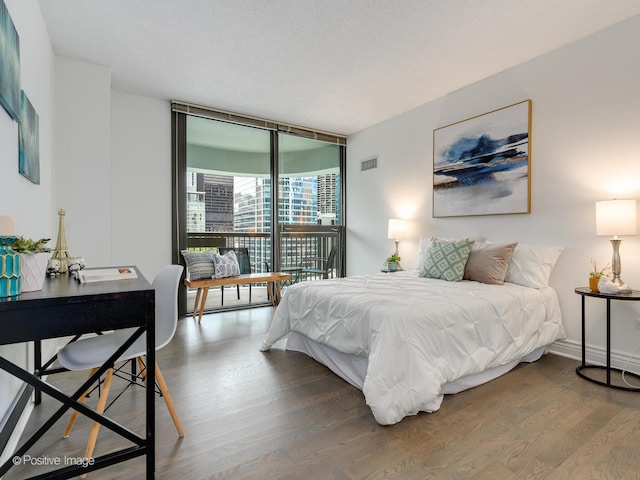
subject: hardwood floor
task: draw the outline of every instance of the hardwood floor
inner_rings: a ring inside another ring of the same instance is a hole
[[[493,382],[446,398],[438,412],[410,417],[393,426],[378,426],[360,392],[308,357],[295,352],[275,351],[263,353],[258,350],[273,310],[264,308],[205,316],[200,326],[192,317],[181,320],[174,341],[159,352],[158,359],[185,430],[185,438],[179,439],[161,397],[157,399],[157,479],[188,480],[215,479],[500,479],[635,479],[640,477],[640,414],[640,394],[612,390],[586,382],[575,374],[576,361],[548,354],[534,364],[525,364]],[[30,451],[31,456],[66,457],[82,456],[91,422],[80,417],[70,438],[62,439],[66,416]],[[143,389],[129,389],[107,413],[139,432],[143,431]],[[144,478],[144,463],[141,458],[88,475],[88,480]],[[57,407],[56,402],[46,396],[42,405],[36,408],[28,426],[28,434],[38,427],[43,417]],[[95,454],[107,453],[115,445],[128,445],[102,427]],[[84,377],[74,372],[52,376],[52,382],[67,392]],[[47,469],[23,465],[7,474],[3,480],[26,478]],[[111,392],[117,392],[115,379]]]

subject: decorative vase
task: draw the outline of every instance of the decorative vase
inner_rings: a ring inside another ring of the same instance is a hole
[[[398,262],[387,262],[387,270],[391,271],[389,272],[394,272],[398,270]]]
[[[589,287],[592,293],[599,293],[598,285],[599,281],[599,278],[591,277],[589,277]]]
[[[27,292],[41,290],[43,286],[47,271],[47,265],[50,255],[48,252],[29,254],[20,253],[20,266],[21,292]]]
[[[0,236],[0,297],[8,297],[20,294],[20,262],[19,255],[11,249],[11,245],[18,239],[14,236]]]

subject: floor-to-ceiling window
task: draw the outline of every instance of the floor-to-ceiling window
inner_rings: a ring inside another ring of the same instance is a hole
[[[278,208],[280,268],[292,274],[294,281],[340,276],[342,272],[342,227],[343,223],[342,200],[342,180],[341,157],[343,150],[340,145],[284,134],[278,135],[278,175],[279,191]]]
[[[174,102],[173,107],[174,216],[174,261],[181,262],[180,250],[187,249],[247,248],[253,271],[290,270],[294,282],[344,275],[344,185],[345,139],[341,137]],[[260,305],[267,303],[266,288],[255,287],[229,288],[213,295],[207,302],[207,310]],[[182,291],[180,297],[181,312],[191,311],[193,304],[188,291]],[[310,271],[319,268],[327,271],[325,275]]]

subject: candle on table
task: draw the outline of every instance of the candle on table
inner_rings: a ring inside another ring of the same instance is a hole
[[[0,236],[15,236],[16,232],[16,218],[11,216],[0,215]]]

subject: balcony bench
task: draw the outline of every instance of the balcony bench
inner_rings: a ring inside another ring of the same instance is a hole
[[[260,283],[267,283],[267,289],[269,300],[274,307],[279,303],[281,296],[280,282],[284,281],[291,280],[291,274],[278,272],[268,272],[266,273],[257,273],[245,274],[217,279],[213,278],[196,280],[192,281],[188,279],[184,279],[184,284],[190,288],[197,288],[196,297],[193,312],[193,318],[198,314],[198,323],[200,323],[205,307],[208,291],[210,287]]]

